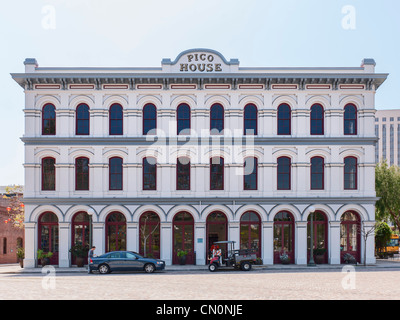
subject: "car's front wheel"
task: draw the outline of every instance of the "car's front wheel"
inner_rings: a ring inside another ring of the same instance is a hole
[[[153,273],[155,270],[155,266],[152,264],[146,264],[144,268],[144,271],[147,273]]]
[[[98,269],[100,274],[107,274],[111,272],[109,271],[111,271],[109,266],[105,264],[101,265],[100,265]]]

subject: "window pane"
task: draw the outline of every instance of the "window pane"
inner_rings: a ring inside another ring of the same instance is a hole
[[[122,168],[123,162],[122,158],[114,157],[116,158],[111,158],[109,162],[109,176],[110,182],[109,189],[112,190],[122,190],[123,166]]]
[[[87,158],[77,158],[75,167],[76,173],[76,190],[89,190],[89,159]]]
[[[79,135],[89,135],[89,118],[90,120],[89,108],[86,104],[82,104],[77,107],[76,112],[76,134]]]
[[[224,162],[223,158],[213,158],[211,159],[210,170],[210,189],[213,190],[223,190],[224,186]]]
[[[42,134],[45,135],[55,135],[56,131],[56,117],[55,108],[52,104],[48,104],[43,107],[42,116]]]
[[[186,104],[182,104],[178,106],[177,113],[177,134],[189,134],[190,132],[190,107]]]
[[[247,135],[257,135],[257,125],[258,113],[257,108],[254,104],[250,104],[245,107],[244,112],[244,134]]]
[[[211,107],[210,114],[210,126],[211,134],[219,134],[223,131],[224,127],[224,109],[220,104],[216,104]]]
[[[312,106],[311,111],[311,127],[310,125],[312,135],[320,135],[324,134],[324,111],[322,106],[318,104]]]
[[[278,121],[278,135],[290,135],[291,133],[291,110],[288,104],[283,104],[278,107],[278,115],[277,113]]]
[[[176,171],[177,169],[177,190],[190,190],[190,160],[187,158],[178,158]]]
[[[155,130],[156,129],[157,121],[157,111],[156,107],[152,104],[147,104],[143,109],[143,135],[151,134],[155,134],[155,132],[154,131],[150,132],[151,130]]]
[[[280,157],[282,158],[278,158],[277,177],[278,181],[277,182],[277,189],[280,190],[290,190],[290,172],[291,168],[290,159],[286,157]]]
[[[245,159],[244,170],[244,190],[257,190],[257,158],[247,158]]]
[[[46,158],[42,160],[42,190],[55,190],[55,159],[53,158]]]
[[[122,106],[118,104],[115,104],[110,107],[109,117],[110,115],[110,135],[122,135],[123,133],[123,110]]]
[[[154,158],[144,158],[143,161],[143,190],[156,190],[156,163]]]

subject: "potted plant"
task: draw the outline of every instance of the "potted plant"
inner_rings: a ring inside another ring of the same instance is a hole
[[[314,260],[316,264],[320,264],[324,263],[324,257],[326,250],[325,248],[315,248],[313,251],[314,256]]]
[[[357,261],[354,256],[348,253],[347,253],[343,255],[343,261],[347,264],[357,264]]]
[[[17,257],[21,268],[23,268],[23,260],[25,256],[24,249],[25,248],[20,247],[18,248],[17,249]]]
[[[76,263],[77,267],[83,267],[87,258],[89,249],[89,246],[84,246],[80,244],[78,244],[73,246],[72,246],[70,250],[69,251],[75,258]]]
[[[280,256],[280,260],[282,264],[290,264],[290,258],[286,252],[283,252]]]
[[[177,253],[177,255],[179,259],[180,265],[185,265],[186,263],[186,257],[188,253],[187,251],[183,250],[179,250]]]
[[[37,257],[40,262],[42,266],[43,267],[50,264],[50,259],[53,255],[53,253],[52,252],[48,252],[46,253],[41,249],[40,248],[37,252]]]
[[[263,265],[263,260],[259,257],[257,257],[256,260],[255,264],[258,265]]]

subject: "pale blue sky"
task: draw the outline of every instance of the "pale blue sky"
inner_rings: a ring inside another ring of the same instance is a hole
[[[0,84],[2,97],[0,125],[1,142],[0,173],[0,185],[24,184],[23,164],[24,160],[23,145],[19,138],[23,135],[24,119],[23,115],[24,101],[23,91],[11,78],[10,73],[24,72],[23,62],[27,57],[36,58],[41,66],[160,66],[162,57],[174,59],[181,51],[192,48],[209,48],[221,52],[227,59],[238,58],[241,66],[269,66],[286,67],[290,66],[359,67],[363,58],[374,58],[377,63],[376,72],[390,73],[389,78],[378,91],[376,98],[376,109],[389,109],[400,108],[396,98],[400,80],[399,46],[400,20],[400,1],[394,0],[223,0],[49,0],[19,0],[3,3],[0,12],[0,34],[3,45],[0,51]],[[356,15],[355,29],[347,30],[342,27],[342,8],[347,5],[354,6]],[[49,13],[46,6],[55,10],[55,29],[47,29]]]

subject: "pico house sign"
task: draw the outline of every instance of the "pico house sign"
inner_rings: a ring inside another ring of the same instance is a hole
[[[163,59],[162,63],[164,72],[181,73],[226,73],[230,72],[237,71],[239,63],[237,59],[232,59],[228,62],[219,52],[213,50],[205,49],[193,49],[182,52],[173,62],[169,59]],[[233,67],[236,70],[232,70]]]

